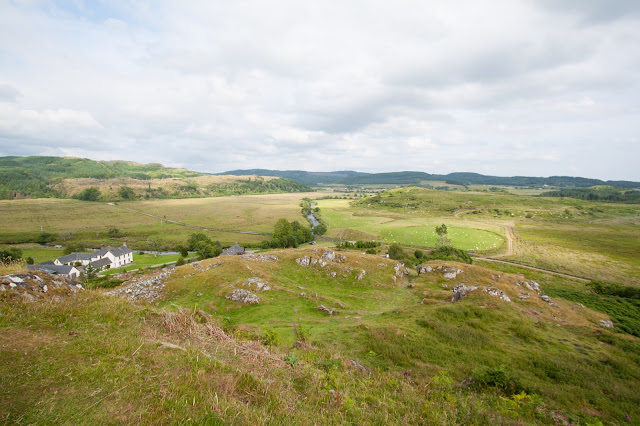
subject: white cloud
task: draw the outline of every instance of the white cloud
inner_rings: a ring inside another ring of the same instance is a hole
[[[463,1],[443,2],[324,1],[226,2],[217,1],[99,2],[55,2],[43,1],[0,4],[0,154],[74,153],[97,159],[119,158],[158,162],[205,171],[253,168],[384,171],[414,169],[434,173],[460,171],[526,175],[577,174],[590,177],[640,180],[636,165],[627,159],[640,157],[640,147],[633,140],[639,134],[640,59],[640,4],[621,1],[603,8],[602,2]],[[613,139],[626,154],[622,160],[608,148]]]

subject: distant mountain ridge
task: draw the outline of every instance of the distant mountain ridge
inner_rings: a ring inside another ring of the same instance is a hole
[[[444,175],[413,171],[407,171],[383,173],[369,173],[350,171],[316,172],[309,172],[298,170],[288,170],[284,171],[263,169],[243,169],[223,172],[215,175],[254,175],[281,177],[293,179],[305,185],[315,186],[323,184],[359,185],[380,184],[418,185],[426,181],[444,181],[450,184],[467,185],[473,184],[488,185],[533,186],[541,186],[546,185],[560,187],[588,187],[600,185],[606,185],[624,189],[640,188],[640,182],[626,181],[606,181],[588,178],[565,176],[536,177],[518,176],[507,177],[491,176],[468,172],[455,172]]]

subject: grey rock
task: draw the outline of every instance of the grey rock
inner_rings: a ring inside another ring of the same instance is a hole
[[[230,294],[225,297],[228,299],[237,302],[245,304],[259,304],[259,297],[252,293],[247,290],[241,289],[234,289]]]
[[[258,277],[251,277],[242,285],[256,291],[267,291],[271,289],[271,287],[261,279]]]
[[[295,259],[296,263],[301,266],[306,267],[310,266],[311,264],[311,258],[308,256],[303,256],[303,257]]]
[[[511,302],[511,300],[505,293],[498,289],[492,288],[487,288],[483,289],[483,291],[488,293],[488,294],[498,298],[506,302]]]
[[[615,327],[614,323],[610,320],[600,320],[599,322],[602,327],[609,328],[615,328]]]
[[[333,251],[329,250],[324,250],[322,253],[321,258],[326,261],[329,262],[340,263],[344,262],[345,258],[344,256],[337,254]]]
[[[327,307],[323,305],[319,305],[318,307],[317,305],[317,309],[329,315],[333,315],[337,313],[338,312],[337,309],[333,308],[327,308]]]
[[[452,302],[456,302],[460,300],[465,297],[468,293],[468,292],[476,290],[479,286],[472,286],[468,287],[464,284],[460,284],[453,287],[452,288]]]
[[[398,263],[394,265],[394,270],[397,277],[402,277],[406,275],[409,275],[410,273],[409,269],[405,268],[405,267],[404,263]]]
[[[417,269],[418,274],[430,273],[434,271],[434,270],[431,266],[425,265],[419,265]]]

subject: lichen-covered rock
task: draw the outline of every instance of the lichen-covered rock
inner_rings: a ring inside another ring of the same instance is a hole
[[[105,293],[107,294],[121,297],[130,300],[146,300],[150,302],[155,301],[161,297],[165,284],[166,279],[173,273],[173,269],[172,270],[164,271],[152,276],[145,276],[142,280],[135,279],[124,283],[120,286]]]
[[[344,262],[345,258],[344,256],[338,254],[333,251],[329,250],[324,250],[322,253],[321,258],[328,262],[340,263]]]
[[[269,254],[259,254],[247,253],[241,256],[241,257],[246,260],[258,261],[265,262],[271,262],[276,261],[279,259],[277,256]]]
[[[259,297],[252,293],[247,290],[241,289],[234,289],[230,294],[225,297],[228,299],[237,302],[245,304],[259,304]]]
[[[610,320],[604,320],[604,319],[599,321],[601,326],[607,328],[613,328],[615,327],[614,323]]]
[[[317,309],[329,315],[333,315],[337,313],[338,312],[337,309],[333,308],[327,308],[327,307],[323,305],[319,305],[318,307],[317,305]]]
[[[443,271],[443,277],[446,279],[454,279],[458,276],[456,275],[463,273],[464,271],[454,267],[446,267],[440,266],[436,268],[442,271]]]
[[[506,302],[511,302],[511,300],[505,293],[498,289],[494,288],[484,288],[483,291]]]
[[[402,277],[405,275],[409,275],[410,273],[409,269],[405,268],[405,267],[404,263],[398,263],[394,266],[394,270],[397,277]]]
[[[295,259],[296,263],[301,266],[306,267],[310,266],[311,264],[311,258],[308,256],[303,256],[303,257]]]
[[[522,286],[531,291],[535,291],[538,294],[542,293],[541,292],[541,288],[539,284],[536,281],[532,280],[527,280],[523,281],[519,281],[516,283],[516,287],[519,288]]]
[[[465,297],[468,293],[468,292],[476,290],[479,287],[475,286],[472,286],[468,287],[464,284],[460,284],[453,287],[452,288],[452,302],[456,302],[460,300]]]
[[[260,278],[258,277],[251,277],[242,286],[247,287],[255,291],[267,291],[271,289],[271,287]]]
[[[555,303],[554,303],[550,297],[546,295],[539,295],[540,299],[548,303],[549,305],[554,306],[559,306]]]
[[[419,265],[417,268],[417,270],[418,274],[422,274],[429,273],[433,272],[434,270],[431,266],[427,265]]]
[[[44,278],[32,273],[16,273],[0,277],[0,292],[11,291],[20,293],[25,299],[30,301],[41,297],[41,294],[46,293],[50,290],[54,289],[62,291],[66,291],[71,290],[73,293],[84,288],[74,280],[68,277],[55,275],[43,274]]]

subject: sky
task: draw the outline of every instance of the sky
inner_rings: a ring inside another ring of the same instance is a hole
[[[469,172],[503,176],[579,176],[609,180],[640,180],[640,2],[636,0],[470,0],[430,1],[426,0],[272,1],[165,0],[93,1],[0,0],[0,155],[49,155],[159,163],[204,172],[254,168],[320,171],[349,170],[376,172],[412,170],[430,173]]]

